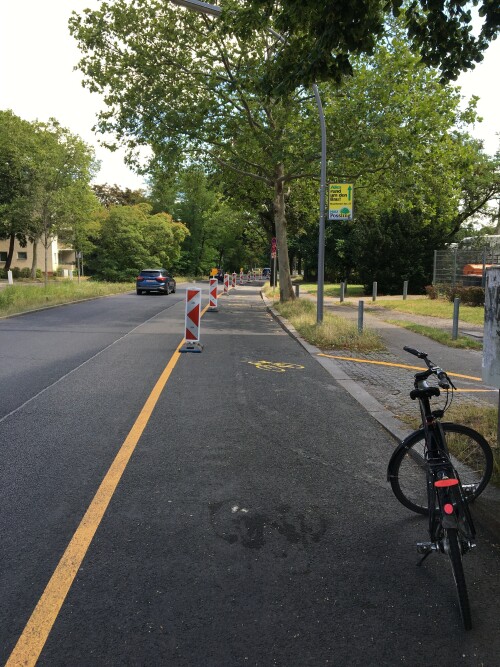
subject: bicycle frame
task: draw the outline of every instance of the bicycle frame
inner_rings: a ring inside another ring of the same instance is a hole
[[[461,551],[465,553],[474,546],[475,530],[472,518],[458,473],[451,460],[447,446],[444,431],[439,420],[431,410],[430,397],[440,394],[438,389],[428,386],[425,377],[426,373],[422,373],[420,378],[415,381],[416,390],[412,393],[412,397],[418,398],[425,436],[425,451],[427,487],[429,514],[429,533],[431,542],[426,548],[422,549],[426,556],[432,551],[439,550],[443,552],[447,551],[446,534],[447,529],[456,529],[460,537]]]

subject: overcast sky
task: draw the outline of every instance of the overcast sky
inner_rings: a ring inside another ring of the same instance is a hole
[[[121,187],[139,188],[144,186],[144,181],[124,165],[122,152],[113,153],[99,146],[91,128],[102,105],[101,98],[81,87],[81,73],[72,69],[79,59],[79,53],[66,25],[72,10],[80,12],[86,7],[97,8],[100,0],[1,0],[0,13],[0,109],[10,109],[24,119],[46,121],[51,116],[96,148],[97,158],[103,163],[95,182],[117,184]],[[498,84],[500,65],[500,38],[489,47],[483,63],[461,77],[462,93],[469,97],[474,93],[481,98],[478,109],[485,121],[474,128],[474,134],[485,141],[485,149],[493,155],[498,147],[499,139],[494,133],[500,132],[500,88]]]

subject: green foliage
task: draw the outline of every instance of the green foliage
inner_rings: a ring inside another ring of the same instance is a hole
[[[433,250],[443,245],[443,233],[437,221],[426,225],[422,215],[417,211],[405,213],[394,211],[365,220],[360,219],[354,227],[353,253],[359,279],[365,285],[366,293],[371,293],[373,281],[377,281],[379,293],[390,294],[401,293],[403,281],[408,280],[412,294],[423,293],[433,266]]]
[[[329,79],[339,83],[343,76],[352,74],[352,58],[355,54],[366,53],[370,54],[386,32],[387,21],[391,14],[404,18],[406,35],[425,64],[440,68],[442,80],[454,80],[463,69],[470,69],[483,58],[482,53],[490,40],[495,38],[500,25],[500,17],[497,3],[487,0],[417,0],[405,3],[400,0],[338,0],[334,2],[319,2],[315,0],[293,0],[277,3],[272,0],[249,0],[242,5],[234,0],[226,0],[223,6],[222,19],[245,38],[253,31],[262,31],[270,24],[285,36],[286,40],[266,77],[264,85],[276,93],[285,93],[300,85]],[[480,6],[479,15],[484,19],[480,34],[476,37],[471,27],[473,6]]]
[[[404,278],[421,291],[429,280],[431,251],[450,241],[459,228],[500,190],[498,163],[484,155],[478,142],[472,141],[463,130],[476,119],[474,102],[460,112],[460,93],[440,83],[440,73],[421,67],[408,39],[406,21],[417,16],[417,3],[405,19],[388,20],[385,4],[371,0],[361,8],[358,3],[286,2],[225,0],[221,20],[213,21],[157,0],[137,0],[133,3],[103,3],[99,10],[73,15],[70,26],[83,55],[80,65],[89,88],[106,94],[107,109],[100,114],[99,130],[111,133],[131,150],[148,143],[153,152],[153,191],[155,211],[164,208],[187,224],[191,233],[178,260],[180,269],[196,274],[221,263],[244,265],[259,244],[259,234],[247,222],[258,220],[265,232],[261,235],[264,248],[274,234],[284,240],[279,250],[283,268],[289,257],[303,263],[307,277],[314,275],[317,258],[319,139],[317,108],[308,91],[295,87],[297,67],[321,74],[321,51],[333,34],[335,49],[328,48],[329,67],[354,74],[340,81],[333,70],[325,72],[330,81],[321,87],[328,131],[329,179],[355,182],[355,223],[327,224],[327,276],[334,279],[377,281],[384,291],[398,290]],[[243,218],[227,215],[228,235],[219,235],[213,222],[232,197],[233,210],[251,211]],[[222,201],[216,201],[200,174],[211,173],[224,184]],[[279,96],[267,94],[261,83],[275,78],[278,71],[284,86]],[[264,29],[271,24],[286,31],[291,48],[278,42]],[[283,197],[287,203],[286,220],[279,214]],[[177,179],[179,164],[192,165]],[[290,57],[289,80],[284,76],[286,59]],[[314,35],[319,29],[325,41],[316,42]],[[346,21],[334,22],[340,10]]]
[[[214,267],[222,267],[230,271],[239,271],[240,267],[260,265],[258,260],[267,246],[265,237],[251,219],[241,209],[241,203],[232,205],[228,196],[221,192],[216,182],[206,174],[201,165],[192,165],[182,169],[174,176],[172,174],[163,176],[157,166],[149,182],[156,199],[156,209],[160,206],[161,202],[170,203],[168,209],[175,218],[182,220],[190,232],[183,244],[180,259],[175,263],[175,268],[184,274],[205,275]]]
[[[440,84],[437,74],[421,67],[402,36],[400,26],[394,22],[392,40],[379,46],[372,57],[357,59],[354,76],[343,85],[327,110],[327,119],[335,161],[330,164],[330,180],[345,180],[354,182],[355,218],[353,222],[334,221],[326,223],[326,275],[333,280],[363,280],[368,286],[376,279],[381,290],[390,293],[400,291],[403,280],[408,279],[414,293],[421,292],[432,276],[432,250],[444,247],[470,217],[486,211],[487,203],[500,192],[499,161],[485,155],[479,143],[468,136],[466,128],[476,117],[474,100],[461,110],[459,93],[451,87]],[[305,254],[315,260],[317,238],[308,238]]]
[[[97,167],[92,149],[53,119],[46,123],[24,121],[8,111],[0,114],[0,238],[17,238],[21,244],[41,241],[47,250],[55,235],[67,236],[71,242],[77,244],[81,236],[81,227],[97,203],[88,185]],[[11,256],[5,267],[10,268]]]
[[[485,289],[480,286],[470,286],[470,287],[458,285],[454,286],[447,284],[436,284],[425,287],[426,292],[430,299],[445,299],[453,303],[456,297],[460,299],[461,304],[476,307],[484,307],[485,299]]]
[[[111,185],[107,184],[97,184],[92,186],[92,189],[96,197],[101,205],[107,208],[113,205],[116,206],[128,206],[146,202],[145,193],[141,190],[132,190],[129,188],[122,189],[117,185]]]
[[[150,204],[145,203],[132,206],[112,206],[108,209],[99,211],[99,224],[93,239],[95,250],[87,259],[87,266],[96,278],[108,281],[117,282],[133,280],[141,269],[149,267],[162,267],[169,268],[179,259],[181,246],[189,232],[182,223],[174,222],[171,216],[166,213],[151,214],[152,208]]]

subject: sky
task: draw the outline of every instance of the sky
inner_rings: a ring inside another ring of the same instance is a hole
[[[83,88],[81,84],[82,73],[73,70],[80,57],[76,44],[68,30],[68,19],[73,10],[80,14],[84,8],[96,9],[100,0],[0,0],[0,109],[10,109],[23,119],[45,121],[52,117],[95,148],[97,159],[101,161],[101,170],[95,179],[96,183],[116,184],[122,188],[145,188],[144,180],[135,174],[125,165],[123,151],[113,153],[98,144],[97,136],[92,130],[97,114],[104,106],[100,97]],[[492,155],[498,148],[500,138],[494,135],[500,131],[500,87],[498,83],[500,64],[500,38],[490,45],[483,62],[472,71],[463,74],[458,81],[465,96],[479,95],[478,111],[484,120],[473,128],[472,133],[484,141],[485,150]]]

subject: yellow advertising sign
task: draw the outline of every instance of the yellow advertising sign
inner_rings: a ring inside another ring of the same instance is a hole
[[[330,220],[353,220],[353,183],[336,183],[329,185],[329,195],[328,218]]]

